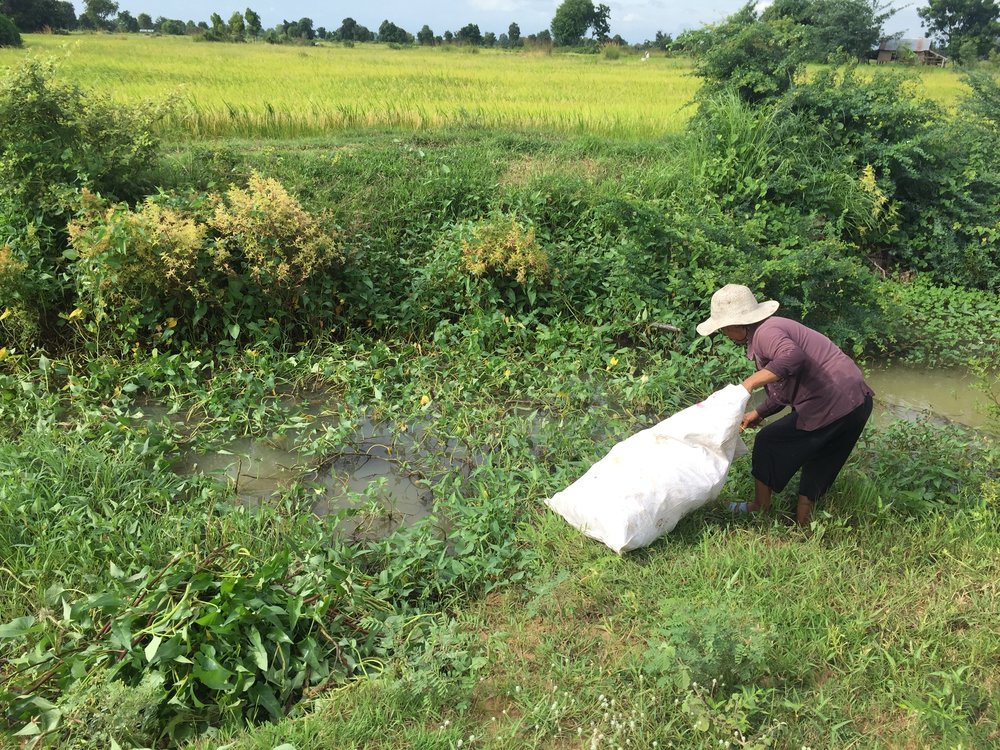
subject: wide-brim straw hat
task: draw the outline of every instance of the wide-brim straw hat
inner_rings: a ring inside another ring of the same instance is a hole
[[[706,336],[726,326],[735,325],[748,325],[760,322],[774,314],[779,307],[779,302],[772,300],[758,303],[752,291],[747,286],[730,284],[718,290],[711,298],[710,317],[695,328],[699,334]]]

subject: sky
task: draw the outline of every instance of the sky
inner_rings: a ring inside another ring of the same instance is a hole
[[[154,18],[161,16],[183,20],[206,21],[212,12],[217,12],[226,20],[236,11],[244,11],[248,6],[259,14],[265,27],[271,27],[285,20],[312,19],[315,26],[335,30],[348,16],[375,32],[385,19],[415,35],[425,23],[439,36],[446,30],[456,31],[469,23],[476,23],[482,32],[505,33],[511,22],[517,22],[523,36],[548,28],[560,0],[450,0],[446,2],[430,2],[419,0],[289,0],[280,3],[273,0],[119,0],[119,8],[135,15],[144,11]],[[681,31],[720,21],[743,6],[744,0],[602,0],[610,9],[611,35],[619,34],[631,44],[654,38],[657,30],[676,36]],[[900,32],[907,38],[924,36],[915,7],[926,5],[924,0],[905,6],[902,1],[893,4],[901,9],[885,26],[887,33]],[[78,15],[84,10],[83,0],[74,0]]]

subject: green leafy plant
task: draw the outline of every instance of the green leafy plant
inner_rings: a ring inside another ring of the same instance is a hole
[[[14,661],[20,675],[4,688],[14,716],[32,721],[40,732],[58,731],[58,709],[45,711],[42,719],[32,719],[47,703],[44,698],[54,685],[67,691],[86,676],[102,673],[127,685],[140,685],[154,674],[162,697],[157,706],[159,733],[175,741],[191,737],[219,721],[277,719],[297,700],[314,694],[352,675],[364,659],[357,642],[365,636],[345,606],[355,595],[347,571],[321,557],[295,561],[286,553],[258,563],[222,547],[207,554],[180,553],[159,571],[142,570],[130,575],[112,565],[111,574],[119,582],[100,593],[82,596],[55,587],[46,593],[46,606],[62,613],[61,619],[26,616],[6,626],[6,639],[29,639],[34,657]]]

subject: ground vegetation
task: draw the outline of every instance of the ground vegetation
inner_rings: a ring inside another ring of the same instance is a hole
[[[842,67],[755,98],[715,85],[700,94],[697,114],[670,133],[624,138],[545,127],[360,128],[310,139],[198,140],[151,108],[129,109],[33,60],[7,73],[0,99],[0,457],[0,679],[8,740],[40,747],[420,747],[797,746],[992,746],[1000,736],[1000,688],[996,680],[998,446],[993,435],[946,424],[897,422],[869,432],[807,531],[791,530],[791,496],[769,518],[734,518],[720,507],[702,508],[650,549],[619,558],[569,528],[540,502],[571,482],[620,439],[746,375],[750,365],[737,348],[693,334],[713,290],[730,280],[746,283],[860,358],[981,366],[986,386],[1000,349],[995,323],[1000,218],[987,190],[997,180],[997,81],[975,76],[955,111],[918,100],[917,83]],[[373,481],[330,514],[317,511],[326,491],[317,476],[340,456],[365,452],[372,424],[384,430],[386,454],[428,494],[426,518],[377,535],[365,532],[396,513],[384,482]],[[235,481],[182,469],[190,451],[225,451],[239,438],[294,442],[300,465],[274,495],[249,503]],[[736,464],[725,494],[738,499],[753,485],[746,464]]]

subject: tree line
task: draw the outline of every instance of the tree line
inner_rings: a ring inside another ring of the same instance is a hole
[[[13,25],[6,33],[80,29],[128,33],[151,32],[172,35],[198,35],[206,41],[237,42],[259,40],[271,43],[308,43],[321,39],[349,44],[371,42],[405,45],[457,44],[508,49],[541,45],[596,48],[604,44],[627,45],[621,35],[611,35],[609,6],[589,0],[562,0],[548,28],[523,36],[519,24],[512,22],[505,33],[483,32],[475,22],[438,35],[425,23],[415,35],[387,19],[374,31],[348,16],[337,29],[330,30],[305,17],[264,29],[259,14],[250,8],[233,12],[227,21],[218,13],[212,13],[208,21],[194,22],[120,10],[115,0],[85,0],[83,13],[77,18],[73,4],[67,0],[0,0],[0,19],[5,16]],[[753,0],[724,21],[683,32],[675,39],[661,31],[635,47],[702,54],[717,46],[720,38],[741,37],[735,45],[751,56],[759,55],[762,47],[783,48],[795,61],[827,61],[832,55],[864,59],[885,36],[884,24],[897,10],[882,0],[776,0],[761,11]],[[1000,46],[1000,5],[994,0],[928,0],[927,5],[917,9],[924,25],[945,53],[963,63],[996,55]],[[0,20],[0,47],[5,44],[5,22]]]

